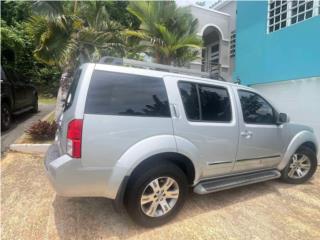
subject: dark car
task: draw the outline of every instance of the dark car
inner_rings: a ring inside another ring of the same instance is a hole
[[[12,119],[12,115],[16,115],[31,110],[37,113],[38,109],[38,95],[35,87],[30,84],[28,80],[19,75],[15,72],[8,69],[4,69],[0,65],[1,71],[1,131],[6,130],[10,128],[11,123]]]

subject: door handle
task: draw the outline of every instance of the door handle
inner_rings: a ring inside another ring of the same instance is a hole
[[[242,131],[240,134],[241,136],[247,138],[248,139],[252,137],[253,133],[252,131],[244,130],[246,131]]]
[[[176,104],[170,104],[170,105],[172,109],[173,114],[175,118],[179,118],[180,116],[180,114],[178,108]]]

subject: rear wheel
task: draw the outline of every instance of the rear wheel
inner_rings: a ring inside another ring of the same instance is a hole
[[[1,105],[1,129],[2,131],[6,130],[10,128],[12,118],[11,111],[11,110],[8,104],[4,102]]]
[[[316,170],[317,166],[317,162],[316,153],[311,149],[307,147],[303,146],[302,146],[293,154],[288,164],[285,169],[282,170],[282,177],[280,178],[286,182],[294,184],[298,184],[303,183],[312,177]]]
[[[154,164],[146,167],[133,176],[129,184],[126,196],[126,206],[129,214],[133,219],[134,221],[143,226],[148,227],[153,227],[161,225],[167,222],[175,216],[184,204],[188,190],[188,181],[183,171],[175,165],[169,162],[162,163]]]

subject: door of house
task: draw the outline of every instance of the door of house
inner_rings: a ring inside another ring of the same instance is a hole
[[[219,43],[217,42],[209,45],[208,46],[207,50],[208,52],[208,61],[209,65],[208,66],[208,70],[215,71],[219,62]]]

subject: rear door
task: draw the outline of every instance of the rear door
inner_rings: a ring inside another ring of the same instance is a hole
[[[113,167],[118,159],[132,146],[142,140],[156,136],[163,135],[169,135],[173,136],[173,130],[171,117],[166,89],[162,78],[131,74],[107,71],[102,67],[97,66],[92,76],[89,87],[85,105],[82,157],[84,165],[88,166],[103,167]],[[172,136],[173,141],[172,146],[176,147]]]
[[[31,85],[30,80],[23,76],[18,76],[20,83],[21,81],[24,86],[25,92],[25,104],[29,106],[33,105],[35,100],[35,94],[36,96],[35,88]]]
[[[26,91],[25,86],[19,79],[16,73],[11,70],[7,70],[6,73],[7,79],[12,83],[12,87],[14,98],[14,102],[13,107],[14,105],[14,110],[17,110],[26,107],[28,104],[26,100]]]
[[[282,148],[281,126],[276,125],[276,112],[270,103],[257,93],[243,89],[239,89],[235,88],[235,93],[237,96],[237,103],[239,106],[240,122],[239,120],[240,127],[239,144],[236,163],[235,162],[234,172],[248,171],[258,169],[271,168],[276,166],[280,161],[280,156]]]
[[[232,171],[233,166],[235,159],[238,141],[238,129],[237,118],[231,88],[225,84],[209,84],[206,82],[193,81],[185,78],[167,77],[166,82],[168,89],[171,103],[173,104],[178,116],[173,118],[174,132],[177,139],[177,145],[179,152],[183,147],[183,141],[186,141],[193,145],[198,153],[198,159],[194,159],[200,162],[202,170],[201,178],[208,178],[228,173]],[[178,139],[184,139],[181,141]]]

